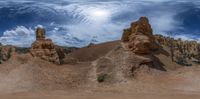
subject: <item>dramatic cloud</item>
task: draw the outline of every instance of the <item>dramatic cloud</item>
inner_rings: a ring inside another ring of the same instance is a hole
[[[109,0],[68,0],[58,0],[60,1],[53,0],[50,3],[49,0],[42,0],[42,2],[37,2],[36,0],[22,1],[15,2],[14,0],[8,0],[13,3],[8,3],[8,1],[1,1],[0,12],[0,30],[2,37],[0,37],[0,41],[5,44],[11,44],[19,46],[29,46],[34,39],[34,31],[35,27],[39,24],[43,25],[47,32],[47,37],[52,39],[57,44],[65,46],[75,46],[79,47],[87,45],[91,42],[96,43],[120,39],[123,29],[129,27],[130,23],[136,20],[141,16],[147,16],[149,19],[153,29],[154,29],[154,33],[161,34],[173,33],[179,37],[183,38],[186,37],[190,37],[187,39],[198,39],[198,35],[197,37],[187,35],[197,35],[200,30],[199,28],[194,29],[196,25],[194,27],[190,20],[194,19],[194,15],[192,13],[198,15],[200,11],[199,8],[199,2],[194,0],[191,1],[183,0],[174,1],[170,0]],[[199,22],[200,18],[196,16],[195,22]],[[188,31],[195,32],[196,34],[188,33]],[[199,10],[198,12],[195,10]],[[24,39],[22,38],[27,37]]]
[[[13,44],[18,46],[25,47],[30,46],[31,42],[35,41],[34,40],[34,30],[30,28],[27,28],[23,26],[19,26],[13,30],[8,30],[4,32],[2,37],[0,38],[0,42],[2,42],[4,44],[13,45]]]

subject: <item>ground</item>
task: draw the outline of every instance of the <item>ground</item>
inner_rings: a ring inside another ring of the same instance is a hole
[[[58,65],[33,57],[29,54],[16,54],[10,59],[6,62],[0,65],[0,99],[91,99],[123,99],[121,98],[130,99],[200,99],[200,66],[185,67],[175,66],[170,62],[170,58],[164,55],[158,54],[156,55],[161,61],[164,64],[167,71],[160,71],[153,69],[146,73],[140,73],[133,78],[128,79],[119,81],[115,83],[105,82],[99,84],[97,80],[94,76],[96,75],[93,72],[93,61],[103,56],[107,53],[114,48],[118,47],[119,42],[111,42],[103,44],[94,45],[80,49],[68,55],[79,60],[79,62],[74,64],[68,64]],[[95,56],[94,59],[92,58],[93,54]]]

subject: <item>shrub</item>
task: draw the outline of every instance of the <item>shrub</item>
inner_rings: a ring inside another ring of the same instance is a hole
[[[187,66],[192,66],[192,64],[189,64],[187,61],[186,57],[177,57],[176,63],[180,64],[178,65]]]
[[[121,40],[124,42],[128,42],[129,41],[129,37],[131,34],[131,33],[130,29],[124,29],[124,30]]]
[[[100,74],[97,79],[98,82],[101,83],[105,81],[108,75],[106,74]]]

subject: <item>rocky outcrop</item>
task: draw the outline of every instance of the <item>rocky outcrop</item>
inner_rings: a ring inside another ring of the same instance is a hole
[[[12,46],[6,45],[8,46],[0,46],[0,60],[1,62],[6,61],[11,58],[12,54],[15,52],[15,48]]]
[[[159,43],[159,44],[168,48],[174,47],[172,48],[174,55],[174,57],[173,57],[176,62],[180,63],[180,61],[187,61],[192,59],[194,62],[194,59],[198,59],[199,61],[198,55],[199,57],[200,50],[200,46],[198,42],[196,41],[190,41],[184,40],[186,41],[179,39],[181,38],[177,39],[176,39],[160,35],[155,35],[155,37]]]
[[[127,73],[132,72],[133,73],[138,71],[141,67],[154,68],[158,69],[159,70],[165,71],[165,70],[162,66],[162,64],[157,57],[154,56],[154,53],[160,53],[158,52],[162,49],[161,47],[157,41],[153,34],[153,31],[150,24],[149,25],[149,21],[147,17],[139,17],[141,18],[137,21],[132,23],[130,28],[124,30],[124,32],[122,36],[122,45],[126,45],[122,48],[127,49],[128,49],[129,52],[128,53],[132,52],[134,54],[125,55],[128,57],[126,61],[127,61],[126,64],[128,64],[124,67],[124,73]],[[134,65],[130,65],[131,62],[135,64]]]
[[[146,17],[142,17],[137,21],[132,23],[130,28],[124,30],[121,41],[122,41],[121,44],[102,57],[93,62],[92,64],[94,68],[94,72],[96,73],[96,78],[98,82],[105,82],[114,83],[119,81],[120,82],[124,80],[135,78],[136,78],[140,75],[144,75],[154,73],[158,73],[162,71],[166,71],[166,70],[163,66],[162,62],[159,59],[155,54],[160,54],[160,51],[162,48],[159,44],[155,38],[153,34],[153,31],[150,24],[149,23],[148,19]]]
[[[198,46],[198,42],[196,41],[189,41],[185,40],[185,41],[180,39],[179,37],[179,39],[175,39],[173,38],[167,37],[160,35],[155,35],[156,40],[158,41],[160,45],[163,45],[169,47],[172,45],[173,45],[175,51],[176,50],[177,50],[181,52],[181,53],[184,52],[185,52],[189,54],[195,54],[193,55],[197,54],[198,48],[197,50]]]
[[[146,17],[142,17],[137,21],[132,23],[130,28],[124,30],[124,32],[122,36],[122,39],[121,40],[125,43],[127,43],[127,48],[133,52],[133,53],[140,54],[148,54],[152,51],[157,50],[159,47],[155,40],[154,36],[153,35],[151,25],[150,26],[149,21]]]
[[[32,42],[32,46],[30,50],[31,55],[35,57],[39,57],[44,60],[55,63],[55,64],[59,64],[61,63],[60,58],[63,57],[64,57],[64,52],[63,54],[61,49],[57,49],[56,48],[51,39],[45,39],[45,30],[42,28],[37,28],[36,33],[36,40],[33,44]],[[56,51],[58,50],[58,52]]]

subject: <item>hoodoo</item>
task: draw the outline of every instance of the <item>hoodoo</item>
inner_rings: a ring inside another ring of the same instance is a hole
[[[60,64],[60,61],[58,53],[57,54],[55,46],[51,39],[45,39],[45,29],[38,27],[36,31],[36,40],[33,44],[32,42],[32,48],[31,46],[30,53],[33,55],[31,56],[38,57],[39,57],[44,60],[55,63],[56,64]]]

